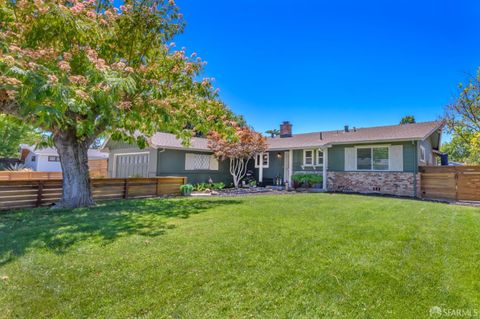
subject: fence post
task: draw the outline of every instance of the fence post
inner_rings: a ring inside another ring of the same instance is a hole
[[[156,194],[157,198],[160,194],[159,195],[160,191],[160,186],[159,188],[160,184],[160,178],[157,178],[156,189]]]
[[[43,181],[39,181],[38,184],[38,189],[37,196],[36,207],[39,207],[41,205],[43,192],[44,184],[44,182]]]
[[[455,178],[454,176],[455,180],[455,200],[458,201],[458,185],[459,171],[456,167],[455,170]]]
[[[127,199],[128,197],[128,178],[125,178],[124,185],[124,199]]]

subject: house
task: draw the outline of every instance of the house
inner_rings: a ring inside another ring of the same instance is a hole
[[[52,147],[40,148],[31,145],[21,144],[21,159],[24,163],[25,167],[32,169],[33,171],[46,172],[62,172],[59,155],[56,149]],[[107,176],[107,168],[108,154],[96,149],[88,149],[89,167],[92,176],[103,177]]]
[[[259,183],[270,184],[277,180],[289,183],[294,174],[313,173],[324,176],[323,189],[333,191],[388,194],[406,196],[417,196],[420,185],[419,181],[418,166],[427,165],[437,165],[443,122],[430,122],[363,128],[352,128],[345,126],[342,130],[318,132],[302,134],[293,134],[291,123],[283,122],[280,126],[280,136],[267,139],[268,151],[254,157],[249,166]],[[217,161],[208,147],[207,139],[201,138],[192,138],[190,147],[185,147],[173,134],[157,133],[149,141],[150,148],[141,151],[137,146],[108,140],[104,148],[110,152],[109,165],[109,176],[116,177],[141,176],[164,176],[173,175],[186,176],[191,184],[210,180],[231,183],[228,161]]]

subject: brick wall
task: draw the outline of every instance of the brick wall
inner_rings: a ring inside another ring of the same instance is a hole
[[[327,186],[329,191],[365,193],[373,193],[414,197],[414,178],[413,173],[395,172],[328,172]],[[420,196],[420,174],[416,174],[417,184],[417,196]]]

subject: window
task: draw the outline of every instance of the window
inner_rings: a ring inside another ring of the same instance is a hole
[[[317,165],[319,166],[323,166],[324,156],[323,151],[321,150],[317,150]]]
[[[389,151],[388,147],[383,147],[381,148],[373,148],[373,170],[388,170],[389,168]]]
[[[31,157],[31,161],[34,162],[36,161],[36,156],[34,155],[32,156]]]
[[[257,154],[255,157],[255,168],[259,168],[260,166],[261,160],[262,158],[262,165],[264,168],[268,168],[269,166],[269,153],[267,152],[265,153]]]
[[[425,162],[426,162],[426,153],[425,148],[424,146],[420,146],[420,161]]]
[[[357,170],[369,170],[380,171],[389,170],[389,147],[372,147],[370,148],[357,148]]]
[[[359,148],[361,149],[357,149],[357,169],[360,170],[371,170],[372,168],[371,162],[372,160],[371,151],[373,150],[370,148]]]
[[[218,161],[213,155],[205,154],[186,153],[185,160],[185,170],[218,170]]]
[[[51,162],[59,162],[60,160],[59,156],[48,156],[48,161]]]
[[[303,166],[313,166],[314,164],[314,150],[304,150],[304,157]]]

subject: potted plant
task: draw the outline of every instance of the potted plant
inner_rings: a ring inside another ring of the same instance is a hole
[[[180,186],[180,190],[183,196],[190,196],[193,190],[193,185],[189,184],[185,184]]]

